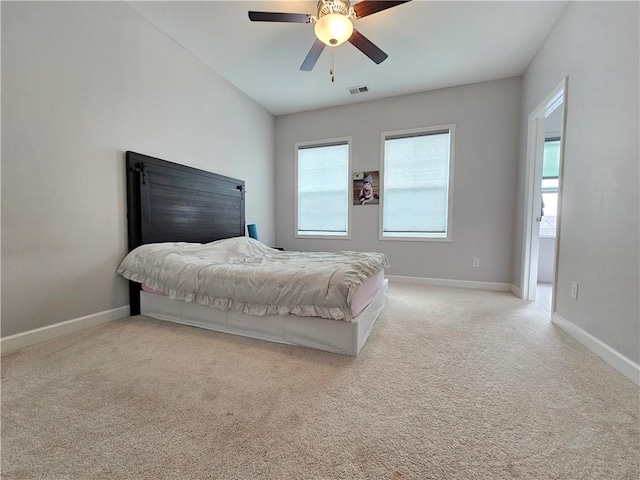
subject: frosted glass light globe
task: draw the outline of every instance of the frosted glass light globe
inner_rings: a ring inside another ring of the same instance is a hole
[[[324,43],[329,46],[337,46],[343,43],[349,39],[353,32],[353,25],[350,19],[341,14],[332,13],[321,17],[316,23],[314,28],[316,36]]]

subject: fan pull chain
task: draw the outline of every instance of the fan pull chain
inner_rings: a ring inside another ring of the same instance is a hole
[[[331,57],[330,72],[332,84],[335,80],[334,73],[334,63],[333,52],[331,52]]]

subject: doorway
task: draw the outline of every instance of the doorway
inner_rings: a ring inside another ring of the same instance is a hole
[[[522,265],[522,299],[545,302],[551,313],[555,310],[555,299],[558,257],[556,253],[559,244],[560,230],[561,192],[566,110],[566,99],[567,79],[565,78],[529,116],[527,150],[525,213],[525,230]]]

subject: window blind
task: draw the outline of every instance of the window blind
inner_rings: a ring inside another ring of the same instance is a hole
[[[447,228],[450,143],[450,132],[446,132],[385,139],[384,151],[383,232],[384,236],[438,236],[445,237]]]
[[[297,230],[299,235],[347,235],[348,225],[348,190],[349,146],[346,142],[340,144],[306,147],[299,147],[297,160],[298,164],[298,207]]]
[[[544,142],[543,159],[543,178],[559,178],[559,173],[560,149],[561,144],[560,140],[548,140]]]

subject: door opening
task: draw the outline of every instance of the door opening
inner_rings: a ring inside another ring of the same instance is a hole
[[[534,302],[537,297],[549,307],[551,312],[555,310],[555,299],[558,256],[557,251],[560,233],[561,191],[566,111],[566,97],[567,79],[565,78],[530,115],[528,125],[526,187],[523,248],[521,290],[522,298]]]

